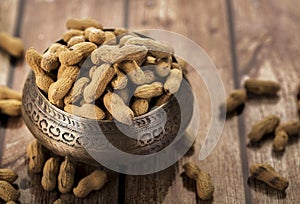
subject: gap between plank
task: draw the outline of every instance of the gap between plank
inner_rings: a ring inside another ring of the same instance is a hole
[[[22,22],[24,11],[24,0],[19,0],[18,5],[16,22],[15,23],[14,33],[13,33],[15,37],[20,37],[22,25],[23,21]],[[8,120],[10,119],[6,118],[3,123],[0,124],[1,125],[0,130],[0,167],[2,163],[2,158],[4,142],[4,138],[6,133],[6,129],[8,122]],[[18,61],[16,58],[10,57],[10,66],[7,83],[6,85],[11,88],[13,83],[13,79],[16,63],[17,65]]]
[[[247,146],[245,136],[245,124],[243,115],[239,115],[241,116],[238,116],[238,131],[240,146],[240,154],[242,165],[243,182],[244,186],[245,199],[246,203],[252,203],[251,194],[250,189],[247,183],[249,172],[248,174],[249,169],[247,153],[246,146]],[[234,15],[232,7],[232,1],[230,0],[226,0],[227,11],[228,19],[228,25],[230,41],[230,46],[232,62],[233,67],[234,87],[236,89],[240,88],[240,80],[238,66],[238,60],[236,50],[235,34],[234,19]]]

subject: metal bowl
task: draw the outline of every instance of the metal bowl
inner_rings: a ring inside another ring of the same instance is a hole
[[[99,165],[86,150],[88,149],[94,151],[103,151],[108,142],[120,150],[131,154],[144,155],[157,152],[168,146],[174,139],[178,135],[183,135],[191,119],[193,112],[193,102],[194,100],[191,88],[188,83],[184,80],[178,93],[170,99],[167,103],[152,110],[147,114],[134,118],[133,125],[129,126],[114,121],[102,120],[94,120],[80,117],[67,113],[51,104],[48,100],[35,84],[35,76],[31,71],[27,79],[23,90],[22,107],[22,114],[26,125],[36,139],[47,148],[56,154],[62,156],[67,156],[76,161],[90,164]],[[184,100],[184,106],[180,105],[180,100]],[[107,140],[102,140],[104,136]]]

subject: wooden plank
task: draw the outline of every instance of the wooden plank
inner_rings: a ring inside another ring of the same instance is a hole
[[[112,1],[107,0],[99,2],[95,0],[81,1],[71,0],[73,1],[43,1],[27,0],[25,4],[24,15],[22,18],[22,25],[21,36],[27,48],[34,46],[39,52],[43,52],[47,48],[51,42],[58,40],[66,29],[65,24],[66,20],[70,18],[93,18],[99,21],[106,27],[119,27],[123,25],[123,10],[124,5],[122,0]],[[29,131],[21,119],[10,119],[6,131],[4,143],[4,149],[2,149],[1,167],[7,167],[18,171],[19,177],[16,182],[21,189],[21,194],[20,201],[23,203],[51,203],[60,196],[58,191],[48,193],[42,190],[40,183],[41,175],[34,175],[27,172],[27,163],[25,154],[25,150],[28,144],[34,139]],[[85,199],[76,199],[72,194],[62,195],[63,199],[67,200],[71,203],[118,203],[118,185],[119,181],[117,173],[109,172],[109,181],[105,187],[100,191],[94,192]],[[13,79],[13,88],[17,90],[21,91],[30,68],[24,61],[22,64],[18,64],[15,68]],[[80,171],[84,174],[91,170],[89,167]],[[112,15],[111,8],[114,8]]]
[[[227,121],[223,136],[214,152],[206,159],[200,162],[198,158],[200,147],[203,141],[210,120],[209,99],[206,88],[200,82],[198,93],[202,94],[201,103],[200,116],[202,123],[200,126],[200,132],[195,145],[195,150],[192,156],[187,156],[182,159],[176,164],[158,173],[144,176],[126,176],[125,193],[125,203],[198,203],[199,201],[195,193],[195,183],[189,179],[183,174],[182,165],[188,161],[194,161],[198,163],[202,169],[209,172],[212,176],[216,187],[213,200],[217,203],[243,203],[245,199],[241,161],[239,147],[239,139],[237,127],[237,118],[232,118]],[[179,0],[173,1],[169,0],[155,1],[143,1],[131,0],[129,6],[129,19],[128,23],[129,27],[134,29],[149,28],[162,28],[182,34],[193,40],[202,46],[215,63],[223,81],[227,94],[233,87],[232,68],[230,52],[229,36],[227,28],[226,1],[189,1],[189,3],[183,3]]]
[[[234,18],[237,49],[238,68],[241,80],[248,77],[276,80],[280,82],[282,86],[282,90],[279,95],[279,99],[269,99],[251,100],[247,105],[244,114],[244,120],[246,135],[251,129],[251,125],[261,118],[270,114],[275,114],[280,116],[282,122],[298,119],[296,104],[296,87],[299,81],[300,61],[299,57],[300,51],[299,45],[300,39],[300,26],[299,22],[300,18],[300,1],[262,1],[238,0],[233,2]],[[269,163],[278,171],[282,173],[290,181],[290,185],[286,191],[286,194],[273,190],[258,182],[250,181],[250,184],[253,203],[300,203],[299,189],[300,185],[300,143],[298,139],[292,139],[283,154],[275,154],[272,150],[272,136],[265,139],[257,145],[248,147],[247,150],[250,164],[257,162]]]
[[[18,1],[16,0],[11,1],[7,0],[4,0],[0,2],[0,32],[6,32],[12,35],[14,35],[15,23],[17,15],[17,13]],[[6,85],[8,80],[9,71],[10,67],[9,58],[8,54],[2,50],[0,52],[0,74],[1,72],[0,79],[0,84],[2,85]]]

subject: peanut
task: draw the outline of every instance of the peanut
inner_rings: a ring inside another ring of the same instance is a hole
[[[131,125],[133,120],[134,114],[132,110],[126,105],[121,97],[114,93],[110,92],[106,93],[108,94],[105,94],[103,99],[104,105],[105,107],[116,120],[122,123],[129,125]]]
[[[57,76],[57,80],[60,79],[63,73],[68,67],[67,65],[64,65],[62,63],[58,69]]]
[[[10,201],[6,202],[6,204],[16,204],[16,202],[14,201]]]
[[[171,68],[171,62],[169,58],[168,62],[167,62],[163,60],[159,60],[155,67],[155,72],[158,76],[163,77],[165,77],[169,75]]]
[[[69,65],[73,65],[77,64],[90,55],[97,47],[94,43],[88,42],[83,42],[81,43],[75,44],[74,46],[70,47],[70,50],[65,51],[61,52],[59,56],[59,60],[62,64]]]
[[[24,51],[24,47],[23,43],[20,38],[14,37],[9,34],[4,32],[0,32],[0,48],[1,48],[11,55],[15,57],[20,57],[23,55]]]
[[[43,54],[41,62],[41,67],[44,71],[49,72],[53,71],[54,70],[58,69],[58,68],[60,64],[58,56],[61,52],[67,49],[67,47],[63,45],[58,43],[55,43],[51,45],[46,53]]]
[[[41,180],[41,184],[44,190],[49,191],[51,191],[55,189],[57,181],[57,176],[59,169],[59,158],[51,157],[46,162],[43,169],[43,175]]]
[[[56,200],[55,200],[53,204],[65,204],[65,201],[60,198]]]
[[[247,100],[247,96],[245,90],[234,90],[230,93],[229,97],[226,100],[226,112],[229,113],[233,112],[239,107],[244,104],[245,104],[246,100]]]
[[[75,45],[80,43],[85,42],[85,37],[80,35],[81,36],[75,36],[70,39],[67,43],[67,46],[70,47],[74,46]]]
[[[119,70],[118,65],[119,64],[115,64],[113,65],[116,75],[118,76],[112,80],[111,83],[112,88],[117,89],[123,89],[127,86],[128,80],[127,76],[122,72]]]
[[[107,175],[104,171],[96,170],[91,173],[91,174],[80,180],[77,187],[73,189],[73,192],[76,197],[83,198],[87,196],[91,191],[96,190],[100,190],[107,181]]]
[[[271,116],[266,117],[254,124],[251,131],[248,135],[248,138],[253,142],[257,142],[262,139],[262,137],[266,134],[273,132],[278,125],[279,125],[280,121],[279,117],[274,115],[269,115]]]
[[[104,40],[103,44],[114,45],[117,43],[115,34],[114,33],[114,32],[109,31],[105,31],[105,42]]]
[[[149,103],[147,99],[139,99],[135,100],[131,107],[132,111],[133,111],[135,116],[139,116],[144,114],[148,111],[149,107]]]
[[[41,65],[42,56],[33,48],[29,48],[26,52],[26,53],[25,57],[27,62],[32,69],[35,75],[36,80],[36,84],[38,88],[42,90],[44,93],[48,93],[48,90],[51,84],[54,83],[54,80],[42,70]]]
[[[289,183],[286,178],[285,178],[277,172],[275,170],[271,165],[267,164],[252,164],[250,168],[250,172],[252,177],[265,183],[271,187],[278,190],[283,191],[288,187]]]
[[[174,51],[167,43],[153,40],[149,38],[133,37],[135,38],[130,38],[126,43],[127,46],[129,44],[134,45],[138,45],[147,47],[147,50],[148,48],[150,54],[157,58],[166,58],[174,54]]]
[[[0,180],[4,180],[10,183],[12,183],[18,178],[18,174],[14,171],[10,169],[0,169]]]
[[[90,27],[93,27],[99,29],[103,29],[103,26],[96,21],[97,20],[91,19],[79,19],[75,18],[73,19],[69,19],[66,24],[67,29],[71,29],[84,30]]]
[[[275,137],[273,143],[273,147],[275,151],[283,151],[288,143],[289,136],[298,135],[300,131],[300,122],[298,121],[293,121],[283,124],[282,124],[276,128],[275,133]]]
[[[175,64],[179,63],[178,64],[182,69],[186,68],[187,64],[187,62],[181,58],[177,57],[176,58],[177,63]]]
[[[5,86],[1,86],[0,84],[0,100],[7,99],[12,99],[21,100],[22,97],[20,93],[16,91]]]
[[[128,104],[130,99],[129,93],[129,89],[127,88],[122,89],[116,90],[113,92],[121,97],[125,104]]]
[[[146,59],[146,63],[144,64],[149,65],[155,65],[157,63],[157,59],[155,57],[148,55]]]
[[[128,33],[128,30],[124,28],[115,28],[114,31],[115,36],[118,36]]]
[[[56,104],[55,101],[58,101],[63,99],[69,91],[74,83],[79,73],[79,68],[76,66],[70,66],[66,68],[66,69],[62,74],[60,78],[54,83],[50,86],[48,93],[48,97],[49,101],[53,104]]]
[[[183,167],[187,176],[192,179],[196,180],[196,184],[197,192],[198,196],[203,200],[209,200],[212,198],[214,190],[214,186],[210,175],[207,173],[201,170],[195,163],[190,162],[186,164]]]
[[[39,173],[42,171],[46,156],[45,153],[45,151],[42,145],[37,142],[37,140],[34,140],[33,142],[28,145],[27,150],[27,155],[29,158],[29,169],[30,171],[35,173]]]
[[[144,83],[149,84],[153,82],[157,79],[153,71],[149,70],[146,70],[144,71],[145,79]]]
[[[65,97],[64,100],[64,104],[73,104],[79,102],[79,101],[83,96],[83,92],[86,86],[89,84],[90,80],[91,79],[84,77],[82,77],[76,81],[73,86],[69,92]]]
[[[107,63],[111,64],[118,63],[125,60],[132,61],[141,59],[145,57],[148,51],[146,47],[145,46],[127,45],[124,46],[120,48],[118,46],[112,45],[103,45],[98,48],[92,52],[91,56],[91,60],[94,64],[99,65],[102,63]]]
[[[93,27],[90,27],[85,30],[85,38],[89,41],[94,43],[98,45],[101,45],[106,39],[106,37],[105,32],[100,29],[97,29]]]
[[[120,46],[124,46],[128,40],[134,37],[137,37],[131,33],[126,35],[125,35],[120,38],[119,43]]]
[[[74,179],[76,167],[76,165],[70,161],[68,157],[66,157],[64,161],[61,163],[59,172],[58,177],[58,188],[61,193],[68,193],[72,190],[74,183]]]
[[[119,67],[120,67],[121,70],[125,72],[130,80],[135,84],[139,85],[144,83],[145,81],[145,75],[143,71],[138,65],[136,62],[137,61],[125,61],[121,63]]]
[[[89,71],[89,77],[91,80],[95,71],[98,67],[99,66],[92,66]]]
[[[155,106],[160,106],[168,102],[172,96],[173,95],[164,94],[158,98],[155,103]]]
[[[21,113],[21,106],[22,102],[20,100],[12,99],[6,99],[4,100],[0,100],[0,114],[4,114],[10,116],[19,116]]]
[[[68,112],[69,113],[82,117],[92,119],[100,120],[105,118],[105,112],[100,109],[100,108],[93,104],[82,104],[84,105],[80,106],[81,107],[74,105],[69,104],[64,107],[64,111]]]
[[[137,87],[134,93],[135,98],[136,97],[145,99],[159,96],[163,94],[163,85],[159,82],[153,82],[152,84],[148,84],[142,85]]]
[[[20,192],[14,188],[11,184],[6,181],[4,181],[0,180],[0,198],[4,200],[5,201],[15,201],[19,198],[20,194]]]
[[[249,79],[247,80],[246,80],[244,85],[247,92],[252,94],[259,95],[276,96],[278,91],[281,89],[280,85],[278,82],[266,80],[253,79]]]
[[[167,94],[172,94],[176,93],[179,89],[181,84],[182,78],[183,80],[182,71],[177,69],[172,69],[170,72],[169,76],[168,76],[164,85],[164,89]]]
[[[110,81],[111,81],[115,74],[115,71],[113,67],[112,67],[108,64],[104,64],[100,66],[94,71],[90,84],[89,82],[88,86],[84,89],[84,94],[83,92],[85,102],[90,103],[98,99],[103,93],[106,87]]]
[[[72,37],[79,36],[84,36],[84,31],[75,29],[71,29],[67,31],[63,34],[63,37],[62,37],[65,42],[68,42]]]

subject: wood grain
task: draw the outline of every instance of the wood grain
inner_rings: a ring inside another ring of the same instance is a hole
[[[230,203],[234,202],[243,203],[245,199],[243,184],[242,168],[239,147],[239,140],[237,128],[237,119],[233,118],[227,121],[223,135],[217,147],[211,155],[203,161],[198,160],[199,151],[205,135],[209,127],[210,115],[210,101],[208,93],[201,79],[191,85],[198,87],[197,91],[201,96],[200,115],[201,120],[199,136],[196,141],[194,153],[191,157],[187,156],[182,159],[176,164],[161,172],[145,176],[126,176],[126,182],[125,203],[196,203],[200,202],[195,193],[195,182],[187,178],[183,172],[182,165],[188,161],[192,160],[198,163],[202,169],[209,172],[212,176],[216,187],[213,200],[217,203]],[[192,1],[186,4],[181,1],[161,0],[163,1],[137,1],[131,0],[129,7],[129,27],[137,29],[146,28],[162,28],[182,34],[193,40],[201,46],[205,50],[215,63],[223,81],[226,81],[225,86],[227,93],[233,88],[232,67],[230,53],[230,47],[227,26],[226,1]]]
[[[300,1],[262,1],[238,0],[233,2],[234,18],[237,51],[238,69],[241,81],[247,77],[276,80],[281,83],[282,89],[279,94],[279,98],[265,98],[249,101],[244,112],[245,135],[240,135],[244,137],[250,131],[253,123],[261,118],[270,114],[275,114],[280,116],[282,122],[298,119],[296,104],[296,87],[299,81],[300,61],[299,57],[300,51],[299,45],[300,39],[300,26],[299,22],[300,18]],[[254,145],[248,144],[247,153],[248,151],[249,164],[257,162],[269,163],[278,171],[282,173],[290,181],[290,185],[285,194],[272,189],[263,184],[251,180],[249,181],[253,203],[299,203],[300,201],[298,190],[300,186],[300,143],[297,137],[291,139],[285,151],[281,154],[277,154],[272,151],[272,142],[273,134],[258,144]]]
[[[24,7],[24,11],[22,19],[21,36],[26,48],[35,47],[39,52],[43,52],[51,43],[61,38],[62,33],[66,30],[65,23],[68,18],[93,18],[97,20],[106,27],[110,27],[114,26],[119,27],[123,26],[124,5],[122,0],[114,1],[105,0],[100,2],[95,0],[81,1],[76,0],[68,1],[64,0],[60,1],[44,1],[26,0]],[[7,128],[4,135],[1,134],[1,138],[4,138],[4,142],[2,151],[1,167],[12,168],[18,172],[19,177],[16,182],[21,190],[20,202],[24,203],[53,203],[53,201],[61,196],[57,190],[49,193],[42,190],[40,183],[41,175],[34,175],[28,172],[25,150],[28,144],[34,139],[20,117],[8,120]],[[72,194],[62,195],[62,198],[69,203],[118,203],[118,185],[119,181],[117,173],[109,172],[109,182],[101,191],[93,192],[86,199],[76,199]],[[14,67],[13,76],[12,87],[17,90],[21,91],[27,75],[30,70],[29,66],[24,62],[18,64]],[[10,14],[5,19],[4,28],[11,32],[13,30],[5,25],[14,25],[13,17],[11,21],[7,19],[17,6],[7,1],[1,1],[1,15],[6,15],[2,11],[6,11]],[[80,167],[78,176],[86,175],[91,169],[91,168]],[[7,73],[3,71],[4,81],[6,81]],[[112,16],[111,7],[114,7],[114,13]]]

